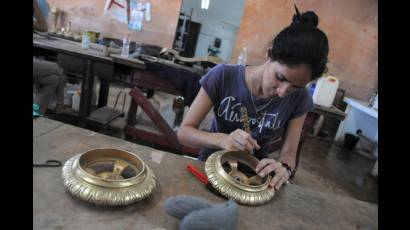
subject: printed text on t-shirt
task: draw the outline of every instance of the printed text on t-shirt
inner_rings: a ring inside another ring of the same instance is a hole
[[[228,96],[223,99],[220,104],[218,110],[217,116],[223,118],[228,122],[232,122],[233,123],[238,122],[242,123],[242,119],[240,111],[240,108],[242,104],[241,102],[237,102],[236,98],[232,96]],[[274,130],[282,128],[281,125],[281,120],[278,120],[279,113],[269,113],[268,114],[266,110],[258,114],[256,118],[249,116],[249,122],[251,127],[257,124],[258,132],[261,133],[264,127],[270,129]]]

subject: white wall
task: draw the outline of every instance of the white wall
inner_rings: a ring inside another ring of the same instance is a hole
[[[181,8],[181,12],[185,13],[189,15],[191,8],[193,8],[192,21],[201,23],[201,28],[196,49],[195,56],[208,56],[207,52],[208,46],[213,44],[215,38],[221,38],[221,47],[218,56],[226,61],[229,61],[236,41],[236,37],[242,17],[245,0],[210,0],[209,10],[201,10],[201,0],[183,0]]]

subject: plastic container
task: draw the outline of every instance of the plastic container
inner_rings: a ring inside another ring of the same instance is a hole
[[[72,102],[72,93],[71,96],[68,92],[68,87],[64,87],[64,105],[68,105],[71,106]]]
[[[129,57],[130,41],[128,35],[125,37],[124,36],[122,49],[121,53],[121,56],[125,57]]]
[[[88,35],[87,31],[84,31],[82,37],[82,42],[81,44],[83,49],[89,49],[90,43],[90,37]]]
[[[83,31],[81,43],[83,49],[89,49],[90,43],[90,36],[89,38],[88,34],[86,30],[84,33]]]
[[[73,94],[72,99],[72,108],[73,110],[78,112],[80,107],[80,102],[81,92],[79,91],[77,91]]]
[[[315,104],[320,105],[326,107],[331,107],[337,92],[337,90],[339,86],[339,82],[337,78],[332,76],[327,76],[325,77],[321,77],[317,82],[313,95],[313,100]]]
[[[64,104],[69,106],[72,107],[72,100],[73,96],[76,92],[81,90],[81,85],[79,84],[73,84],[67,83],[64,89]]]
[[[345,136],[343,147],[346,149],[350,150],[354,150],[357,144],[360,139],[361,138],[357,136],[352,134],[346,133]]]

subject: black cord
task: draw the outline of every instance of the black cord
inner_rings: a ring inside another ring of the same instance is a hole
[[[48,160],[44,163],[41,163],[33,162],[33,167],[58,167],[62,166],[62,163],[60,161],[56,160]]]

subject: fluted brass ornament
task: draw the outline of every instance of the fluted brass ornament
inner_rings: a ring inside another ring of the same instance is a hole
[[[62,174],[64,185],[71,194],[80,199],[92,203],[113,206],[127,205],[141,200],[149,196],[156,186],[156,179],[151,169],[136,155],[130,152],[117,149],[93,149],[82,154],[78,154],[66,161],[62,169]]]
[[[269,201],[274,195],[274,191],[268,187],[269,182],[271,179],[271,175],[264,178],[259,177],[256,173],[255,170],[259,160],[249,153],[244,151],[239,151],[221,150],[210,155],[206,161],[205,166],[205,171],[209,181],[215,189],[219,191],[223,195],[228,198],[234,199],[237,203],[248,205],[260,205]],[[250,172],[242,172],[237,168],[240,163],[249,169],[253,170],[252,175],[246,175]]]

